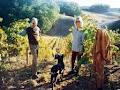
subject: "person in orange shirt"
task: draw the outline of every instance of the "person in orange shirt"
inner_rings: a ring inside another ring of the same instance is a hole
[[[103,89],[104,81],[104,66],[105,62],[108,63],[110,63],[111,56],[110,55],[110,38],[106,30],[104,29],[97,29],[95,40],[94,46],[93,49],[93,66],[96,76],[96,84],[97,90],[102,90]]]

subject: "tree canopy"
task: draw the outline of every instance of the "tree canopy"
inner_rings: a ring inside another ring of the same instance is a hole
[[[0,15],[3,19],[2,25],[3,24],[5,26],[9,26],[10,24],[11,23],[17,20],[22,19],[29,18],[31,19],[33,17],[37,17],[39,20],[39,25],[45,32],[49,30],[52,26],[52,25],[56,20],[59,16],[59,9],[55,3],[48,3],[47,1],[41,0],[3,0],[1,1],[0,2],[0,13],[1,11]],[[5,10],[5,12],[2,11]]]
[[[69,2],[60,2],[59,4],[60,8],[60,12],[61,14],[65,14],[69,16],[77,16],[81,14],[81,10],[79,5],[77,3]]]

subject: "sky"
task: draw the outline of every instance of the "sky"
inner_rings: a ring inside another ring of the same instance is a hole
[[[64,0],[67,1],[71,1],[79,3],[80,6],[90,6],[96,4],[106,4],[110,6],[112,8],[120,8],[120,0]]]

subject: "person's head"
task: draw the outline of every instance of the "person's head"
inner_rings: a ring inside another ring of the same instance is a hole
[[[82,28],[83,26],[83,21],[81,16],[78,16],[75,21],[75,24],[77,28]]]
[[[60,53],[60,48],[56,48],[56,52],[59,53]]]
[[[32,18],[31,23],[31,27],[33,28],[37,26],[38,24],[38,19],[36,18]]]

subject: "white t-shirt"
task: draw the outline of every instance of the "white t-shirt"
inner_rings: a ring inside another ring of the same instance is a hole
[[[83,46],[84,38],[85,36],[83,31],[81,30],[78,31],[77,28],[74,28],[73,32],[73,36],[72,47],[72,51],[79,52],[81,52],[83,50]]]

